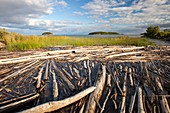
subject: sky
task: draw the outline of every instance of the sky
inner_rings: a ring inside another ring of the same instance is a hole
[[[146,31],[147,27],[152,25],[161,27],[161,29],[170,29],[170,0],[0,0],[0,28],[5,28],[12,32],[17,32],[23,34],[35,34],[39,35],[47,31],[51,32],[56,35],[85,35],[90,32],[99,31],[110,31],[117,32],[125,34],[139,34]]]

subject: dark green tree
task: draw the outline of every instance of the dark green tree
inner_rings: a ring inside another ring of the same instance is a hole
[[[42,35],[53,35],[53,33],[49,32],[46,32],[42,33]]]
[[[158,34],[160,31],[160,27],[158,26],[152,26],[148,27],[146,31],[145,36],[151,38],[158,38]]]

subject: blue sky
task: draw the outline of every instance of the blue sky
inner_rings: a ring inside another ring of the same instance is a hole
[[[43,32],[48,31],[52,32],[53,34],[60,35],[88,34],[89,32],[98,31],[113,31],[126,34],[138,34],[144,32],[148,26],[153,25],[159,25],[163,29],[170,29],[170,0],[0,0],[0,28],[5,28],[13,32],[18,32],[24,34],[35,34],[39,35]]]

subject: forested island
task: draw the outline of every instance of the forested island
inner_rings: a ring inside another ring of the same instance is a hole
[[[98,31],[96,32],[92,32],[88,34],[90,35],[119,35],[119,33],[115,32],[109,32]]]

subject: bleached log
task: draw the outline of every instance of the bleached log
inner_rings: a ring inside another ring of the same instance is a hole
[[[87,60],[87,66],[88,70],[89,74],[88,72],[90,86],[92,86],[91,73],[90,65],[89,64],[89,60]]]
[[[48,80],[48,76],[49,64],[50,61],[48,59],[46,66],[45,75],[44,76],[44,80]]]
[[[106,103],[107,102],[109,97],[111,93],[111,92],[110,88],[109,91],[104,102],[103,101],[103,105],[101,109],[100,113],[103,113],[104,109],[105,109]]]
[[[84,67],[86,70],[87,68],[86,60],[83,61]]]
[[[37,82],[36,88],[39,89],[41,86],[41,82],[43,70],[43,66],[42,66],[39,72],[37,77],[34,78],[38,81]]]
[[[62,68],[62,69],[69,78],[69,79],[73,79],[74,78],[70,75],[71,74],[67,72],[66,69]]]
[[[168,102],[165,96],[161,96],[163,97],[160,99],[160,102],[162,110],[163,113],[170,113],[170,110]]]
[[[112,76],[109,74],[108,73],[107,80],[107,86],[110,87],[111,87],[112,83],[111,85],[112,80],[111,82],[112,79]]]
[[[60,56],[62,55],[59,55],[55,56],[57,55],[53,56],[44,56],[38,55],[40,56],[35,57],[37,56],[31,57],[31,58],[27,56],[23,58],[21,57],[22,58],[18,58],[4,59],[0,59],[0,65],[5,64],[10,64],[15,63],[26,62],[36,60],[41,60],[46,59],[55,58]]]
[[[16,101],[30,97],[35,95],[35,93],[33,93],[26,95],[22,96],[12,99],[6,101],[0,102],[0,106],[10,103],[14,102],[15,101]]]
[[[12,69],[4,69],[2,70],[1,68],[0,73],[0,75],[7,73]]]
[[[145,113],[143,105],[142,93],[142,89],[139,87],[137,87],[138,91],[137,89],[138,93],[138,113]]]
[[[117,105],[115,100],[113,98],[112,101],[114,105],[115,110],[117,110]]]
[[[19,70],[16,72],[12,73],[12,74],[1,79],[0,78],[0,82],[1,82],[7,79],[18,75],[23,73],[27,71],[26,69],[32,66],[38,62],[40,60],[37,60],[33,62],[29,65],[20,70]]]
[[[170,113],[170,110],[168,102],[165,96],[162,96],[160,100],[161,108],[163,113]],[[163,92],[163,88],[161,84],[161,82],[160,82],[158,77],[155,78],[156,82],[156,83],[159,89],[159,91],[158,89],[159,93],[162,93]]]
[[[103,71],[102,75],[100,75],[96,83],[96,90],[90,95],[89,100],[87,104],[87,106],[85,112],[86,113],[95,113],[96,108],[97,104],[98,103],[99,103],[100,98],[101,98],[105,83],[106,79],[106,65],[102,65],[102,71]]]
[[[120,113],[125,113],[126,103],[125,105],[126,98],[126,94],[127,90],[126,87],[127,73],[127,67],[125,67],[125,74],[124,78],[123,89],[122,87],[123,91],[122,100],[120,111]]]
[[[83,104],[83,105],[80,110],[79,113],[83,113],[85,105],[85,101]]]
[[[128,71],[129,73],[130,85],[131,86],[133,86],[133,82],[132,73],[132,69],[130,67]]]
[[[79,70],[74,67],[73,68],[74,73],[75,72],[77,77],[80,78],[80,75]]]
[[[55,64],[54,60],[52,60],[52,65],[62,78],[65,82],[66,80],[66,82],[71,90],[73,91],[75,88],[75,86],[71,83],[70,79],[69,81],[68,79],[60,70]]]
[[[131,98],[129,109],[129,113],[132,113],[135,101],[137,89],[136,87],[136,90],[134,94]]]
[[[54,101],[58,99],[58,85],[56,79],[56,75],[52,70],[51,74],[52,72],[53,80],[53,99]]]
[[[3,106],[0,107],[0,112],[10,111],[12,109],[17,108],[22,105],[31,101],[39,97],[39,94],[37,94],[33,96],[28,98],[24,99],[21,100],[7,105]]]
[[[22,113],[41,113],[54,111],[69,105],[81,99],[87,95],[92,92],[97,88],[95,87],[92,87],[88,88],[81,92],[75,95],[70,97],[63,100],[58,101],[54,101],[42,104],[37,106],[21,112]]]
[[[111,93],[111,89],[109,89],[109,91],[104,102],[103,101],[103,105],[100,112],[101,113],[104,111],[106,104]],[[111,88],[111,79],[112,81],[111,76],[110,74],[108,75],[107,76],[107,83],[106,83],[109,88]]]
[[[108,56],[106,56],[106,59],[117,57],[129,55],[139,54],[142,53],[141,51],[139,52],[129,52],[117,54],[112,55]]]

